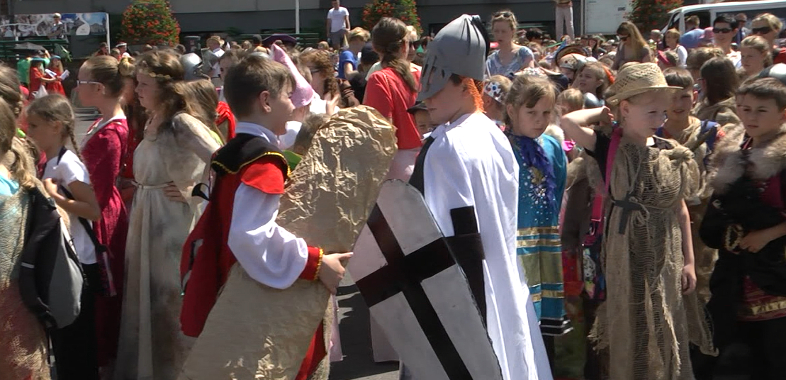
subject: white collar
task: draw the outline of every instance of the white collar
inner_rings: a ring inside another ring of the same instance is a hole
[[[446,123],[439,126],[433,131],[431,135],[435,138],[445,134],[450,130],[462,124],[471,118],[475,114],[471,113],[468,113],[461,116],[452,123]]]
[[[265,138],[269,143],[277,144],[278,140],[277,136],[271,131],[265,127],[260,125],[248,122],[236,122],[235,133],[237,134],[244,133]]]

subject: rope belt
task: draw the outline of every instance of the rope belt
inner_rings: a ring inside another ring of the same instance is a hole
[[[158,185],[146,185],[133,181],[133,184],[140,190],[147,190],[162,189],[168,186],[168,184],[167,183]]]

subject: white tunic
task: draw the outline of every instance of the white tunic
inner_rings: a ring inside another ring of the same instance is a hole
[[[519,179],[517,162],[508,140],[494,122],[481,113],[463,115],[454,123],[439,126],[431,135],[435,139],[428,151],[424,165],[424,181],[425,201],[444,235],[449,237],[455,235],[449,210],[474,205],[486,258],[484,267],[488,331],[505,380],[551,380],[552,376],[538,322],[524,275],[519,271],[516,261],[517,204]]]

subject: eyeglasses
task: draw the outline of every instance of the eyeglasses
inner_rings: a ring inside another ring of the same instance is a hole
[[[629,36],[618,36],[619,41],[622,41],[623,42],[628,40]]]
[[[733,29],[731,28],[713,28],[712,31],[716,34],[720,33],[723,34],[732,32]]]
[[[100,82],[94,81],[76,80],[77,86],[81,85],[92,84],[103,84]]]
[[[751,30],[752,34],[757,35],[762,34],[766,34],[771,32],[772,30],[772,28],[768,27],[761,27],[759,28],[752,28]]]

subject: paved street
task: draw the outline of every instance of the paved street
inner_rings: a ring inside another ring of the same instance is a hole
[[[374,364],[372,357],[368,317],[369,313],[351,278],[345,278],[339,290],[338,297],[339,308],[340,330],[344,360],[332,364],[330,380],[394,380],[398,379],[397,363]],[[77,115],[76,138],[80,142],[85,135],[87,130],[97,117],[97,115],[79,111]]]

